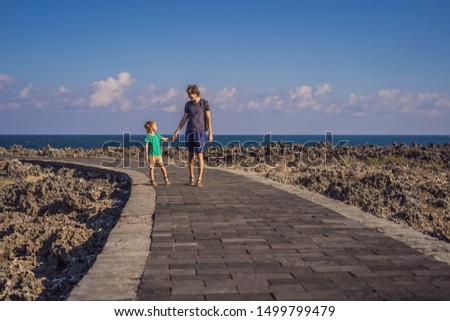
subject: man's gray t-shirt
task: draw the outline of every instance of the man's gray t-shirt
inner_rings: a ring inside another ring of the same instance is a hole
[[[198,130],[205,131],[205,120],[204,111],[200,103],[202,100],[205,111],[209,111],[210,107],[208,101],[202,98],[198,103],[192,101],[188,101],[185,105],[185,113],[188,113],[188,120],[186,130],[187,134]]]

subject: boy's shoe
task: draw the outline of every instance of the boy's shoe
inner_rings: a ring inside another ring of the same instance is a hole
[[[194,181],[194,178],[190,178],[188,184],[190,186],[195,186],[196,185]]]
[[[153,186],[158,186],[158,182],[157,184],[156,181],[151,181],[150,179],[150,185]]]
[[[197,182],[196,186],[199,187],[203,187],[203,183],[201,179],[198,179]]]
[[[166,185],[170,185],[171,183],[168,177],[166,177],[164,178],[165,184]]]

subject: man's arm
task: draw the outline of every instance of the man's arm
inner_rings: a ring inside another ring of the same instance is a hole
[[[173,135],[172,140],[175,141],[181,129],[182,129],[186,122],[188,118],[188,113],[184,113],[184,114],[179,124],[179,125]]]
[[[213,141],[213,137],[212,124],[211,112],[209,110],[205,112],[206,117],[208,122],[209,133],[208,138],[209,138],[209,142],[211,142]]]

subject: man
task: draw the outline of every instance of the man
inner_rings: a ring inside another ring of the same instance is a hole
[[[204,152],[206,149],[206,132],[209,131],[208,138],[209,143],[213,141],[212,124],[210,108],[208,101],[200,97],[200,92],[197,85],[189,85],[186,91],[190,99],[185,105],[184,114],[176,130],[173,135],[173,140],[176,140],[177,136],[187,121],[186,134],[186,146],[188,149],[189,172],[190,176],[188,185],[192,186],[203,187]],[[196,184],[194,171],[195,160],[194,156],[196,156],[199,163],[198,176]]]

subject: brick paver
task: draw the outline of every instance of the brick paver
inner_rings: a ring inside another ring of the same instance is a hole
[[[168,169],[173,184],[167,187],[163,185],[156,187],[157,201],[150,253],[138,292],[138,300],[446,300],[450,299],[450,266],[423,254],[400,242],[326,208],[284,191],[228,172],[211,169],[205,170],[205,186],[201,188],[186,186],[188,171],[169,165]]]

